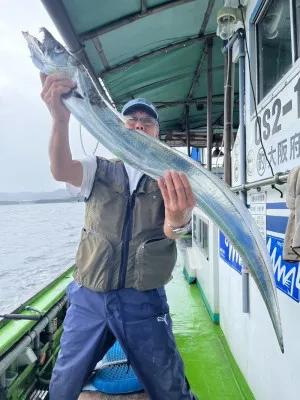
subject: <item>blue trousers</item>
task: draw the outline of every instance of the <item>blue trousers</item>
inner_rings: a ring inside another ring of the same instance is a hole
[[[50,385],[50,400],[77,400],[83,386],[97,364],[117,339],[121,345],[135,373],[151,400],[185,400],[198,399],[192,393],[185,377],[183,361],[178,351],[172,331],[172,324],[164,288],[147,291],[138,291],[134,289],[124,289],[105,292],[96,292],[79,285],[74,281],[68,287],[67,293],[70,303],[64,323],[64,329],[61,339],[61,347],[53,373]]]

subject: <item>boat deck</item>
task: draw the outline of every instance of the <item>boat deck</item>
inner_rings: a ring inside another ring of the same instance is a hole
[[[174,271],[174,278],[166,287],[173,324],[173,329],[179,349],[185,363],[186,373],[194,393],[202,400],[255,400],[244,378],[236,364],[228,348],[220,327],[212,322],[207,311],[199,290],[196,284],[189,285],[184,278],[183,272],[184,250],[187,240],[178,242],[179,253],[177,265]],[[149,397],[144,393],[137,393],[133,395],[112,396],[96,392],[83,392],[78,399],[83,400],[145,400]]]

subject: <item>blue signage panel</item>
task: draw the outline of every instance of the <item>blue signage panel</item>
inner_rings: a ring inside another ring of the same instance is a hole
[[[267,245],[269,252],[271,256],[273,266],[275,279],[277,288],[279,289],[290,297],[297,302],[299,302],[299,291],[300,285],[299,278],[300,280],[299,272],[299,263],[291,263],[284,261],[282,256],[283,252],[283,248],[284,240],[267,234]]]
[[[221,231],[220,232],[219,238],[220,248],[220,257],[231,267],[241,274],[242,272],[242,262],[241,258],[230,242],[227,239]]]
[[[267,245],[271,258],[273,266],[275,280],[277,288],[294,300],[294,301],[299,302],[300,276],[300,272],[299,263],[289,263],[283,260],[282,254],[283,252],[283,244],[284,240],[267,234]],[[242,270],[242,262],[241,258],[237,252],[221,231],[219,236],[220,250],[220,257],[231,267],[241,274]]]

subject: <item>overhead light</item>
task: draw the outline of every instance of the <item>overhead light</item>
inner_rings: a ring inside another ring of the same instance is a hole
[[[213,151],[212,153],[212,157],[215,157],[224,156],[224,154],[221,149],[217,146]]]
[[[243,9],[247,4],[249,0],[239,1],[229,0],[225,0],[224,7],[219,10],[217,16],[217,25],[218,23],[216,34],[223,40],[229,40],[238,29],[244,28],[243,23],[242,12],[244,13],[246,12],[241,10],[241,6]]]
[[[222,40],[227,40],[233,35],[235,31],[235,27],[237,20],[236,9],[231,7],[224,7],[218,11],[217,18],[217,35],[221,37]]]

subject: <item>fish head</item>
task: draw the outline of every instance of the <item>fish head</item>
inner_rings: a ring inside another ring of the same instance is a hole
[[[58,42],[46,28],[41,28],[40,30],[44,36],[41,42],[36,38],[27,32],[22,32],[25,39],[26,39],[31,55],[34,65],[42,72],[48,75],[57,72],[66,72],[70,67],[74,65],[75,58],[67,51],[63,45]]]

